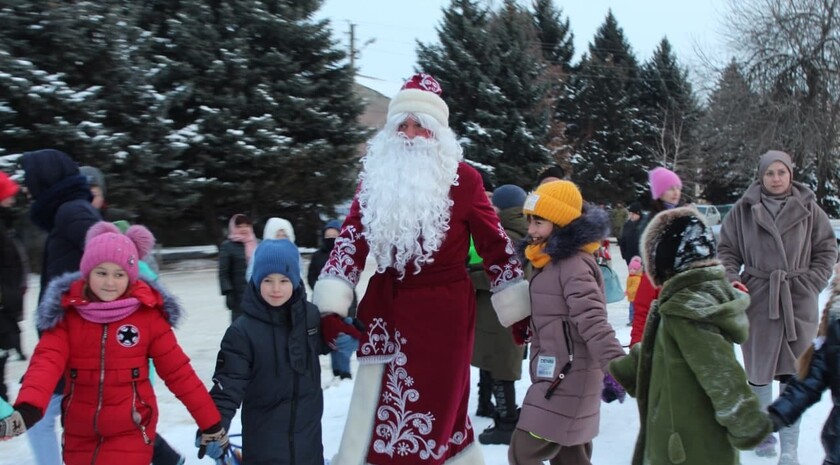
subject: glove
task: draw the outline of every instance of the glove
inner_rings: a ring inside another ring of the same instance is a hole
[[[530,326],[531,320],[530,316],[514,323],[511,327],[513,338],[516,344],[520,346],[524,345],[530,342],[532,335]]]
[[[342,319],[339,315],[331,313],[321,318],[321,326],[322,338],[327,345],[334,350],[340,351],[337,344],[339,336],[343,334],[355,340],[357,346],[359,341],[362,337],[362,334],[358,327],[361,323],[354,319],[349,317]],[[347,348],[349,343],[345,340],[342,344]]]
[[[601,397],[604,402],[609,403],[616,400],[623,404],[626,398],[626,391],[614,378],[611,374],[605,373],[603,380],[603,387]]]
[[[13,413],[0,421],[0,440],[6,440],[23,434],[27,429],[21,413],[15,410]]]
[[[219,423],[201,432],[197,432],[196,443],[198,450],[198,458],[201,459],[206,455],[218,461],[227,454],[230,447],[227,433],[220,423]]]

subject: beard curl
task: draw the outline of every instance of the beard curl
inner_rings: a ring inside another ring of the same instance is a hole
[[[376,260],[378,273],[392,266],[403,278],[410,263],[414,274],[419,273],[422,266],[433,261],[432,255],[439,250],[448,230],[453,202],[448,193],[456,181],[458,164],[462,159],[462,150],[453,132],[428,115],[401,113],[389,118],[384,128],[370,142],[368,152],[362,160],[361,187],[358,197],[362,214],[361,219],[370,251]],[[432,138],[416,137],[410,140],[396,128],[409,117],[413,118],[432,133]]]

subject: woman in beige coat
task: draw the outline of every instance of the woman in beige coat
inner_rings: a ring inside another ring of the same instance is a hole
[[[735,286],[749,292],[751,301],[748,311],[750,329],[749,338],[742,346],[745,366],[749,382],[764,408],[772,402],[772,380],[780,380],[782,392],[795,371],[795,361],[808,347],[815,336],[818,322],[818,295],[825,286],[837,257],[837,244],[828,217],[817,204],[814,193],[803,184],[794,181],[790,155],[780,151],[769,151],[760,157],[758,171],[758,179],[735,205],[723,223],[718,254],[726,269],[728,278]],[[798,464],[797,453],[799,423],[780,431],[781,453],[779,465]],[[754,450],[761,456],[776,456],[775,439],[772,435]]]

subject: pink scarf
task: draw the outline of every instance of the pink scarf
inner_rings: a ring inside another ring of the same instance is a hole
[[[240,233],[236,233],[235,216],[235,214],[229,221],[228,232],[229,230],[228,239],[234,242],[244,243],[246,263],[250,263],[251,258],[257,245],[256,238],[252,228],[247,234]]]
[[[140,302],[137,298],[129,297],[128,298],[115,300],[110,302],[91,302],[84,304],[75,306],[80,315],[86,320],[91,322],[103,324],[118,321],[130,315],[139,308]]]

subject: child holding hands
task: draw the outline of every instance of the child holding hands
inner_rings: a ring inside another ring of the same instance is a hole
[[[222,416],[222,425],[227,428],[241,404],[243,462],[252,465],[324,465],[321,420],[323,408],[319,355],[329,352],[330,348],[347,352],[355,351],[360,332],[335,314],[321,318],[317,307],[306,300],[300,274],[298,249],[288,239],[261,241],[253,255],[253,270],[241,302],[243,314],[227,330],[222,340],[210,393]],[[207,448],[207,455],[219,459],[224,451],[217,448]]]
[[[840,265],[836,265],[834,272],[834,277],[830,285],[831,295],[824,309],[816,338],[811,346],[798,361],[799,371],[796,377],[791,380],[778,399],[767,408],[774,425],[774,431],[793,425],[808,408],[819,401],[824,390],[830,389],[832,394],[833,408],[825,423],[821,437],[826,456],[823,465],[840,464],[840,395],[840,318]],[[778,463],[795,463],[783,453]]]
[[[523,210],[527,218],[529,242],[523,253],[535,268],[530,281],[531,315],[513,325],[514,338],[521,343],[530,337],[531,347],[530,372],[532,383],[528,390],[512,437],[508,454],[510,463],[515,465],[540,464],[547,460],[552,464],[590,464],[593,438],[598,434],[603,377],[607,363],[625,354],[607,318],[603,279],[594,254],[611,227],[606,212],[589,204],[585,205],[577,186],[568,181],[553,181],[541,185],[527,197]],[[613,399],[622,395],[614,392]]]
[[[645,271],[653,285],[659,287],[659,297],[651,305],[641,343],[633,346],[629,355],[610,363],[609,370],[630,395],[637,398],[641,427],[631,465],[668,465],[678,463],[684,465],[735,465],[740,463],[737,449],[752,449],[770,433],[771,424],[748,384],[744,370],[735,357],[733,344],[745,342],[748,335],[748,320],[745,312],[750,297],[732,287],[716,255],[716,247],[713,233],[694,208],[676,208],[659,213],[653,218],[643,234],[641,249]]]
[[[158,412],[154,391],[149,379],[149,358],[154,362],[157,373],[187,408],[201,430],[205,443],[213,442],[223,449],[227,447],[227,435],[221,425],[219,413],[202,383],[189,364],[189,359],[178,344],[172,328],[183,312],[177,302],[161,288],[139,279],[138,261],[154,246],[154,236],[143,226],[130,226],[124,235],[112,223],[98,222],[88,230],[79,272],[64,275],[51,281],[38,308],[37,326],[43,333],[24,376],[11,421],[0,422],[9,427],[0,428],[0,436],[7,438],[21,434],[41,418],[59,378],[64,376],[66,383],[62,405],[63,441],[63,460],[67,465],[96,464],[148,465],[152,459]]]

